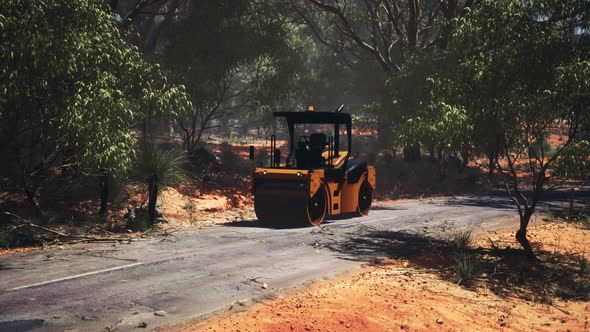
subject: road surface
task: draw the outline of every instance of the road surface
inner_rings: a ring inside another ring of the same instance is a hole
[[[415,254],[431,245],[442,231],[468,229],[479,232],[516,227],[515,210],[506,197],[501,195],[488,195],[401,202],[378,205],[367,217],[326,221],[320,228],[279,229],[263,227],[256,222],[242,222],[179,233],[174,237],[149,239],[126,244],[80,244],[38,252],[0,256],[0,331],[20,331],[29,330],[52,331],[74,330],[85,331],[102,331],[109,327],[116,327],[117,331],[135,330],[140,325],[152,329],[247,304],[318,279],[329,277],[383,257],[401,257]]]

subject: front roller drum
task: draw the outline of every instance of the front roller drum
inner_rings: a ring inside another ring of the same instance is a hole
[[[327,212],[328,199],[327,194],[323,186],[322,186],[313,197],[309,197],[308,189],[304,188],[282,188],[278,186],[269,186],[261,185],[256,188],[254,203],[256,216],[264,224],[280,226],[318,226],[323,220]]]

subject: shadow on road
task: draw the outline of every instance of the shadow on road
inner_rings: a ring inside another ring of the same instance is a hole
[[[380,258],[405,258],[415,256],[430,250],[435,247],[445,245],[444,241],[421,235],[421,234],[397,231],[383,230],[361,230],[351,233],[345,238],[327,245],[328,248],[339,253],[341,258],[351,260],[367,262],[374,262]]]
[[[26,331],[36,329],[42,327],[45,321],[41,319],[33,319],[31,320],[16,320],[0,322],[0,332]]]
[[[468,196],[450,200],[443,203],[447,206],[462,206],[483,207],[499,209],[512,210],[516,208],[512,201],[508,197],[507,195],[493,194],[495,195],[477,196]]]
[[[376,205],[371,207],[371,210],[376,211],[384,210],[387,211],[403,211],[410,210],[407,208],[402,208],[395,206],[395,203],[390,203],[387,205]]]
[[[305,225],[292,225],[285,223],[281,223],[280,218],[278,218],[277,222],[272,224],[262,222],[258,220],[244,220],[236,221],[229,223],[225,223],[221,225],[224,227],[233,227],[254,228],[277,229],[297,229],[310,227]]]
[[[549,211],[553,213],[558,212],[569,205],[571,199],[575,205],[577,206],[590,203],[590,188],[585,187],[580,190],[573,192],[566,190],[560,190],[545,192],[539,204],[539,210]],[[510,210],[516,210],[516,207],[510,199],[506,192],[497,191],[478,196],[463,196],[459,198],[446,201],[444,205],[453,206],[463,206],[486,207]],[[530,198],[531,192],[524,192],[525,197]]]
[[[281,222],[280,218],[277,218],[277,223],[264,223],[257,220],[243,220],[227,223],[222,224],[223,227],[235,227],[254,228],[277,229],[315,229],[311,225],[301,224],[290,224]],[[327,218],[321,223],[321,227],[330,225],[339,220],[344,220],[348,219],[353,218],[353,216],[347,215],[341,215],[337,216],[331,216]]]

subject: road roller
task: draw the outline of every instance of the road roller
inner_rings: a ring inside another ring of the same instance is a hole
[[[341,112],[343,105],[336,112],[315,112],[311,106],[309,111],[293,112],[275,112],[274,116],[286,120],[288,132],[288,155],[282,160],[281,151],[277,146],[276,136],[272,135],[270,141],[270,155],[268,167],[256,167],[252,176],[252,189],[256,216],[262,223],[280,226],[319,226],[327,216],[343,215],[348,216],[363,216],[369,213],[376,184],[376,174],[374,166],[354,156],[351,150],[352,144],[352,120],[350,114]],[[250,146],[250,158],[254,159],[254,147]]]

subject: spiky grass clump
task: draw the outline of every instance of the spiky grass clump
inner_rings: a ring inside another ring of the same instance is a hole
[[[451,245],[456,249],[459,251],[463,252],[467,251],[473,242],[473,240],[472,231],[468,230],[466,231],[462,231],[456,232],[452,235],[451,240]]]
[[[136,166],[136,172],[139,179],[145,183],[155,180],[160,188],[161,188],[189,181],[185,167],[187,163],[187,157],[183,151],[172,149],[165,150],[155,146],[151,146],[143,150],[138,159]]]
[[[470,282],[477,274],[480,268],[480,264],[478,260],[474,257],[470,255],[460,255],[455,258],[455,271],[459,279],[458,284],[466,284]]]
[[[187,162],[187,158],[183,151],[172,149],[164,150],[155,146],[151,146],[143,150],[138,161],[136,171],[138,176],[141,181],[147,184],[148,198],[148,226],[151,227],[156,218],[156,205],[159,194],[162,189],[166,187],[188,181],[188,178],[185,166]]]

